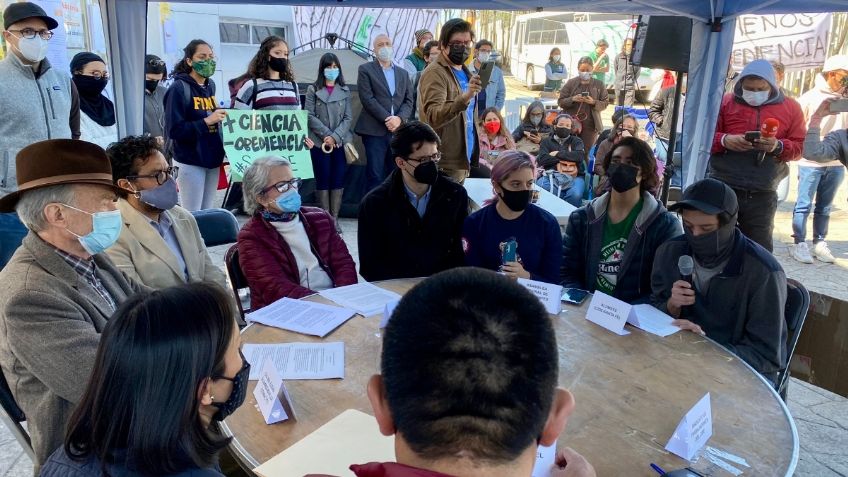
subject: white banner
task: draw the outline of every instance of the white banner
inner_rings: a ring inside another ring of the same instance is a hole
[[[797,14],[743,15],[737,19],[735,36],[731,60],[733,68],[738,71],[751,62],[757,59],[764,59],[783,63],[786,71],[803,70],[822,66],[825,59],[828,45],[832,13],[795,13]]]

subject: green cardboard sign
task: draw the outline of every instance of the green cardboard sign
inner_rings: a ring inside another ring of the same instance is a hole
[[[310,179],[314,177],[310,153],[303,141],[308,133],[308,121],[307,112],[303,110],[286,111],[274,110],[228,110],[227,118],[221,123],[225,153],[230,163],[230,169],[234,180],[240,181],[248,167],[258,158],[270,156],[280,157],[289,161],[292,165],[293,176],[303,179]]]

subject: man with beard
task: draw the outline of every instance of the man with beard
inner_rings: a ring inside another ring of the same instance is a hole
[[[653,265],[652,285],[654,306],[675,318],[677,326],[709,337],[738,356],[769,380],[774,381],[778,373],[786,364],[786,348],[787,330],[784,314],[787,292],[786,275],[776,259],[764,248],[745,236],[736,226],[739,208],[736,196],[730,187],[714,179],[703,179],[687,188],[681,201],[671,206],[670,210],[680,212],[684,226],[684,234],[663,244],[658,250]],[[682,278],[677,261],[684,255],[692,257],[695,262],[690,282]]]

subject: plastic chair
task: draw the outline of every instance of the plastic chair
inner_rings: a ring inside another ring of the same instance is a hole
[[[777,390],[781,397],[786,401],[787,393],[787,387],[790,375],[789,364],[793,355],[804,324],[807,316],[810,304],[810,296],[808,290],[799,282],[793,279],[787,279],[787,298],[785,308],[785,318],[787,325],[787,359],[785,368],[779,372],[776,383]]]
[[[197,222],[200,233],[206,247],[211,247],[236,242],[239,229],[239,224],[234,214],[229,211],[224,209],[217,208],[191,212]]]
[[[246,314],[251,312],[250,305],[250,295],[248,282],[240,267],[239,258],[238,244],[234,244],[227,250],[224,260],[229,280],[239,311],[241,319],[244,323]]]
[[[18,405],[2,372],[0,370],[0,408],[0,419],[7,428],[11,431],[15,438],[28,455],[33,462],[35,462],[35,457],[29,434],[23,427],[21,423],[26,422],[26,417],[24,413]]]

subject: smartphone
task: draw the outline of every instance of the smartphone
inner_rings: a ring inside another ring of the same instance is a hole
[[[504,243],[502,253],[502,264],[504,264],[517,261],[517,242],[515,238],[511,238]]]
[[[489,83],[495,64],[493,61],[483,62],[477,73],[480,78],[482,88],[486,88]]]
[[[831,113],[839,113],[848,112],[848,98],[841,98],[843,99],[838,99],[830,103],[829,108]]]
[[[561,297],[561,301],[563,301],[574,304],[579,305],[583,302],[590,293],[588,291],[575,288],[566,288],[562,296]]]
[[[582,92],[581,95],[583,97],[589,97],[589,92]]]
[[[749,142],[753,143],[755,139],[756,140],[759,140],[761,137],[761,132],[759,131],[749,131],[745,133],[744,139]]]

